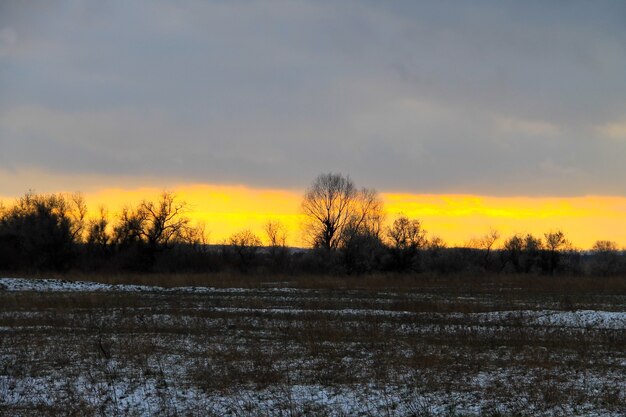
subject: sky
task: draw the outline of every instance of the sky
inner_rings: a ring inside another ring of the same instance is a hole
[[[213,228],[217,240],[236,227],[257,227],[262,217],[283,216],[294,224],[302,192],[320,172],[348,173],[359,185],[373,187],[382,193],[392,216],[400,211],[422,216],[429,229],[456,243],[492,228],[513,232],[563,227],[581,247],[591,245],[592,234],[626,243],[626,186],[626,2],[620,1],[254,1],[6,1],[0,2],[0,198],[11,199],[30,189],[43,192],[83,191],[93,205],[152,195],[154,190],[171,189],[204,208],[214,207]],[[228,191],[243,207],[225,204],[214,196]]]

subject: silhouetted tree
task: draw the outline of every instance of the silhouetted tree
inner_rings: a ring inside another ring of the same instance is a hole
[[[592,247],[592,250],[595,254],[614,253],[618,251],[618,247],[616,242],[611,241],[607,240],[597,240]]]
[[[510,265],[514,272],[520,272],[529,273],[540,268],[546,268],[545,260],[542,260],[543,246],[542,240],[530,234],[523,235],[519,234],[515,234],[504,242],[502,251],[501,252],[504,263]],[[544,264],[542,267],[542,261]]]
[[[193,225],[189,225],[181,229],[181,231],[171,238],[164,250],[159,252],[155,264],[154,269],[158,271],[169,272],[193,271],[198,272],[215,271],[218,267],[218,263],[215,254],[209,246],[209,234],[204,223],[200,223]]]
[[[118,250],[128,252],[127,261],[139,268],[146,268],[151,269],[154,265],[158,254],[171,246],[174,241],[183,242],[189,235],[189,220],[186,216],[186,203],[178,200],[174,194],[169,192],[163,192],[156,202],[143,200],[135,209],[126,207],[121,212],[117,223],[114,228],[113,238]]]
[[[203,222],[201,222],[192,227],[187,226],[181,230],[176,241],[178,243],[194,246],[192,247],[198,252],[204,253],[208,252],[209,238],[210,233],[206,229],[206,224]]]
[[[383,221],[385,217],[383,203],[377,192],[373,189],[362,188],[357,194],[351,206],[348,221],[342,232],[342,238],[341,242],[345,244],[356,234],[365,234],[379,238],[381,233]]]
[[[370,268],[363,263],[367,257],[374,254],[375,249],[379,244],[383,218],[383,211],[382,202],[374,190],[364,188],[359,191],[350,178],[337,174],[328,173],[318,176],[310,188],[306,190],[302,205],[302,211],[305,217],[304,230],[307,241],[315,248],[320,250],[317,254],[320,270],[327,270],[344,266],[350,271]]]
[[[437,236],[434,236],[427,240],[425,247],[426,253],[426,269],[434,272],[443,273],[447,272],[448,267],[445,256],[446,249],[447,245],[443,239]]]
[[[375,190],[363,188],[358,193],[352,208],[352,215],[343,229],[339,247],[342,255],[347,273],[364,273],[379,268],[384,254],[384,247],[381,237],[384,217],[383,203]]]
[[[285,268],[288,257],[287,238],[287,231],[284,225],[280,222],[276,220],[270,220],[264,225],[264,229],[268,242],[269,256],[272,270],[276,272],[283,271]]]
[[[499,231],[494,230],[490,230],[489,232],[482,236],[478,238],[473,238],[468,242],[467,247],[474,249],[480,250],[482,254],[481,265],[485,270],[489,269],[491,262],[491,256],[496,242],[500,237]]]
[[[87,215],[88,211],[87,206],[82,194],[78,193],[73,193],[68,198],[68,216],[70,219],[70,232],[72,236],[72,240],[77,243],[81,243],[83,240],[85,229],[87,222]]]
[[[385,253],[385,247],[379,235],[374,233],[367,229],[361,230],[349,230],[349,239],[346,239],[340,248],[341,253],[346,272],[350,274],[355,273],[359,274],[369,272],[380,269]]]
[[[144,230],[146,221],[146,213],[141,208],[133,209],[129,207],[124,207],[120,213],[118,220],[113,230],[113,241],[118,248],[123,250],[130,247],[143,243]]]
[[[287,231],[283,224],[276,220],[268,220],[264,226],[264,230],[268,240],[268,244],[271,249],[278,249],[286,247],[287,235]]]
[[[392,226],[387,229],[387,236],[389,241],[390,251],[393,261],[393,268],[397,270],[402,271],[409,269],[417,269],[418,257],[420,249],[426,244],[426,235],[419,220],[415,219],[410,219],[403,214],[393,222]]]
[[[523,272],[528,273],[532,272],[534,270],[538,270],[541,266],[541,260],[543,248],[543,244],[541,238],[536,237],[531,234],[527,234],[523,239],[523,249],[520,258],[520,265]]]
[[[444,250],[447,246],[447,245],[443,239],[437,236],[433,236],[433,237],[427,240],[426,247],[428,250],[433,252],[438,253]]]
[[[548,258],[548,271],[552,276],[559,265],[561,258],[561,251],[566,248],[569,244],[563,232],[559,230],[560,231],[546,233],[544,234],[545,240],[545,247],[547,252]]]
[[[105,207],[100,207],[98,218],[92,219],[88,222],[86,243],[88,248],[93,252],[104,254],[111,241],[111,237],[108,231],[109,220],[106,211]]]
[[[178,200],[174,194],[170,192],[163,192],[157,202],[149,201],[143,201],[140,205],[139,210],[143,212],[145,220],[142,234],[145,238],[149,247],[155,250],[166,247],[174,240],[182,238],[189,224],[189,220],[186,216],[187,208],[186,202]]]
[[[308,239],[312,246],[323,249],[329,252],[338,248],[345,228],[354,217],[355,204],[359,194],[351,179],[340,174],[327,173],[317,177],[311,187],[307,189],[301,206],[306,219],[305,230]]]
[[[592,247],[592,254],[591,273],[595,275],[606,276],[618,273],[620,268],[620,259],[618,246],[615,242],[607,240],[597,240]]]
[[[240,269],[244,272],[248,272],[255,263],[258,251],[261,246],[261,241],[258,236],[253,233],[249,229],[245,229],[230,236],[228,240],[229,246],[236,256],[237,262]]]
[[[78,196],[72,196],[68,197],[62,194],[52,194],[46,195],[29,192],[8,209],[4,209],[0,221],[0,240],[3,244],[12,247],[0,249],[12,252],[16,257],[9,262],[15,267],[42,270],[48,269],[63,270],[69,268],[75,253],[75,244],[79,242],[86,210],[82,198]]]
[[[502,264],[503,268],[509,263],[515,272],[522,272],[521,260],[524,247],[524,239],[520,234],[515,234],[504,242],[502,251],[501,252],[503,260]]]

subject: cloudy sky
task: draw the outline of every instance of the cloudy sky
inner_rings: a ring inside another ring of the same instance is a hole
[[[168,181],[302,189],[320,172],[341,171],[378,190],[414,193],[464,193],[499,196],[533,196],[626,195],[626,1],[553,1],[391,2],[369,1],[7,1],[0,3],[0,174],[5,195],[34,186],[27,182],[46,175],[78,180],[84,175],[106,182],[118,178],[141,178],[151,182]]]
[[[32,189],[38,192],[84,191],[91,209],[103,203],[113,211],[140,198],[155,198],[162,189],[172,190],[193,203],[193,219],[206,222],[215,242],[244,227],[260,231],[267,218],[278,218],[295,231],[299,229],[301,193],[318,174],[329,171],[347,173],[360,185],[378,189],[392,218],[400,212],[421,219],[428,230],[455,245],[495,227],[505,235],[564,229],[575,245],[590,247],[596,239],[610,239],[626,245],[626,1],[253,1],[148,0],[118,1],[4,0],[0,2],[0,205]]]

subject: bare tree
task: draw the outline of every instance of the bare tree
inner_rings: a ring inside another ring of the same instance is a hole
[[[543,244],[540,238],[535,237],[531,234],[521,235],[523,234],[515,234],[504,242],[502,252],[503,266],[508,263],[512,266],[515,272],[521,272],[530,273],[532,270],[541,267]]]
[[[592,250],[595,254],[599,253],[607,253],[616,252],[619,250],[616,242],[607,240],[599,240],[594,243]]]
[[[521,258],[520,262],[522,269],[525,273],[530,273],[534,269],[540,268],[541,259],[541,255],[543,248],[543,243],[541,238],[533,236],[532,234],[527,234],[523,239],[523,249]]]
[[[522,270],[520,261],[524,248],[524,239],[520,234],[515,234],[504,242],[503,246],[502,255],[502,267],[504,268],[508,262],[510,263],[516,272],[520,272]]]
[[[392,247],[402,250],[408,249],[411,250],[415,250],[420,248],[426,244],[426,233],[423,229],[421,223],[418,219],[409,219],[406,215],[402,215],[393,222],[392,226],[388,228],[387,235],[390,241]]]
[[[338,249],[356,235],[364,232],[379,237],[384,217],[382,202],[375,190],[365,188],[358,190],[350,178],[339,174],[328,173],[319,175],[310,188],[306,190],[302,205],[302,211],[306,217],[305,230],[309,242],[312,246],[331,251]]]
[[[351,179],[340,174],[327,173],[318,176],[311,187],[307,189],[301,206],[306,219],[305,229],[309,242],[312,246],[322,248],[328,251],[338,249],[344,229],[353,217],[354,204],[357,198],[358,192]]]
[[[385,216],[382,201],[374,189],[363,188],[356,193],[354,200],[349,208],[349,216],[348,221],[342,231],[340,245],[348,245],[351,240],[359,236],[369,236],[378,239],[380,238],[383,223]]]
[[[268,220],[264,227],[265,232],[267,239],[269,252],[270,268],[272,268],[274,272],[279,272],[284,271],[288,260],[287,237],[287,229],[279,220]]]
[[[68,202],[67,214],[71,221],[70,233],[71,231],[72,239],[76,242],[82,242],[84,237],[85,228],[87,224],[87,206],[81,193],[75,193],[68,196],[67,200]]]
[[[182,243],[192,245],[197,252],[206,253],[208,252],[208,248],[210,235],[210,232],[208,231],[204,222],[199,222],[193,227],[188,227],[184,228],[178,239]]]
[[[381,234],[385,217],[384,208],[383,203],[375,189],[362,188],[357,192],[350,208],[350,212],[348,221],[343,230],[343,234],[341,238],[340,244],[351,238],[350,233],[365,234],[379,238]]]
[[[493,248],[496,242],[500,237],[500,233],[496,230],[492,229],[487,233],[479,238],[475,238],[470,241],[469,247],[477,249],[481,249],[490,252]]]
[[[132,248],[137,256],[129,256],[129,263],[137,265],[141,268],[154,268],[157,254],[169,248],[174,241],[182,242],[185,238],[190,236],[189,231],[189,218],[185,215],[187,211],[186,203],[178,200],[172,192],[163,192],[156,202],[143,200],[136,208],[124,208],[120,214],[119,219],[113,230],[113,240],[121,251]]]
[[[441,237],[433,236],[425,242],[424,248],[426,256],[425,259],[425,268],[431,271],[445,271],[448,266],[448,264],[445,259],[445,250],[447,246],[446,242]]]
[[[264,230],[267,237],[268,243],[270,248],[276,248],[274,249],[282,248],[286,246],[287,236],[287,229],[280,221],[276,220],[268,220],[264,226]]]
[[[546,233],[544,235],[546,244],[546,248],[551,251],[555,250],[559,250],[565,248],[568,243],[567,238],[566,240],[565,235],[562,231],[558,230],[559,231]]]
[[[228,242],[232,250],[238,258],[238,265],[241,270],[245,272],[253,265],[257,255],[258,250],[261,245],[261,241],[259,237],[248,229],[245,229],[230,236]]]
[[[433,236],[426,242],[426,246],[428,250],[435,251],[440,251],[446,248],[447,246],[446,242],[440,237],[438,236]]]
[[[107,230],[109,223],[108,216],[105,207],[101,206],[99,210],[99,217],[92,219],[88,222],[87,231],[87,245],[92,248],[100,250],[104,250],[109,245],[111,238]]]
[[[128,207],[124,207],[120,213],[118,220],[113,230],[113,242],[121,249],[143,242],[144,230],[146,219],[146,213],[140,209],[135,209]]]
[[[560,252],[565,249],[569,245],[569,241],[565,238],[565,234],[559,230],[558,231],[546,233],[544,234],[545,240],[545,246],[548,253],[548,263],[549,273],[552,275],[559,265],[560,259]]]
[[[500,237],[499,231],[492,229],[487,233],[479,238],[475,238],[471,239],[467,245],[469,248],[481,250],[483,254],[482,259],[482,266],[486,269],[488,269],[490,265],[491,254],[496,242]]]
[[[592,247],[592,252],[593,256],[591,264],[591,272],[596,275],[606,276],[616,274],[620,268],[620,262],[619,249],[617,243],[607,240],[597,240]]]
[[[383,203],[376,191],[372,189],[362,188],[358,193],[351,209],[352,213],[348,222],[342,232],[339,247],[343,256],[344,264],[348,273],[361,273],[368,272],[379,267],[384,256],[384,246],[381,238],[384,216]]]
[[[390,245],[391,253],[394,259],[396,268],[400,270],[405,270],[409,268],[414,268],[419,251],[426,243],[426,233],[423,229],[421,223],[418,219],[409,219],[406,215],[402,215],[393,222],[392,226],[388,228],[387,235]]]
[[[180,237],[188,227],[189,223],[189,219],[185,215],[187,211],[187,204],[183,201],[179,201],[173,193],[169,192],[163,192],[157,202],[147,201],[143,201],[140,205],[139,209],[144,215],[145,219],[144,228],[142,228],[142,234],[151,248],[166,247],[172,240]]]
[[[79,236],[83,226],[79,224],[85,216],[79,213],[83,211],[84,203],[76,206],[64,194],[39,194],[29,191],[22,197],[9,209],[4,210],[0,219],[0,236],[4,240],[12,242],[13,246],[19,248],[19,259],[12,260],[15,265],[36,269],[53,269],[62,270],[68,268],[75,253],[76,245],[79,241]],[[72,212],[76,207],[78,215]]]
[[[232,247],[251,248],[258,249],[262,243],[259,237],[250,230],[249,229],[245,229],[241,231],[236,233],[235,233],[229,237],[228,242]]]

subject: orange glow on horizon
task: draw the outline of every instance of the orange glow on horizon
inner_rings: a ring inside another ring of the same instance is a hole
[[[265,239],[263,228],[268,220],[278,220],[289,230],[288,243],[294,246],[301,246],[299,205],[300,201],[300,194],[285,190],[257,189],[240,186],[200,185],[185,185],[167,189],[174,192],[177,198],[188,203],[187,216],[191,218],[192,222],[204,224],[210,243],[217,244],[224,242],[230,235],[244,229],[250,229],[264,241]],[[98,206],[103,205],[113,214],[117,213],[126,205],[134,206],[143,200],[156,200],[164,190],[154,188],[143,188],[134,190],[114,189],[105,189],[84,195],[90,209],[95,212]]]
[[[421,219],[425,228],[430,234],[439,236],[452,245],[462,245],[472,237],[477,237],[493,229],[498,230],[504,239],[516,233],[530,233],[542,238],[544,233],[559,229],[563,231],[576,248],[588,249],[598,240],[613,240],[621,246],[626,245],[626,197],[592,196],[558,198],[554,197],[498,197],[463,195],[425,195],[403,194],[383,194],[388,213],[392,214],[401,212],[410,217]]]
[[[389,223],[401,213],[413,218],[420,219],[429,236],[439,236],[450,246],[460,246],[472,238],[482,235],[492,229],[498,230],[504,239],[515,233],[531,233],[542,238],[544,233],[558,229],[563,230],[575,247],[586,249],[591,247],[596,240],[611,240],[626,247],[626,197],[592,196],[559,198],[553,197],[498,197],[467,195],[410,194],[406,193],[381,193]],[[264,240],[263,226],[270,219],[281,221],[289,229],[288,244],[295,246],[304,246],[300,228],[302,219],[299,209],[303,191],[272,189],[261,189],[242,186],[202,185],[180,185],[166,188],[190,205],[188,215],[194,223],[204,222],[211,243],[221,243],[233,233],[246,228],[250,229]],[[125,206],[133,206],[144,199],[155,200],[163,190],[155,187],[141,188],[105,188],[84,193],[91,215],[96,215],[99,206],[105,206],[112,218]],[[14,197],[0,198],[8,206]]]

